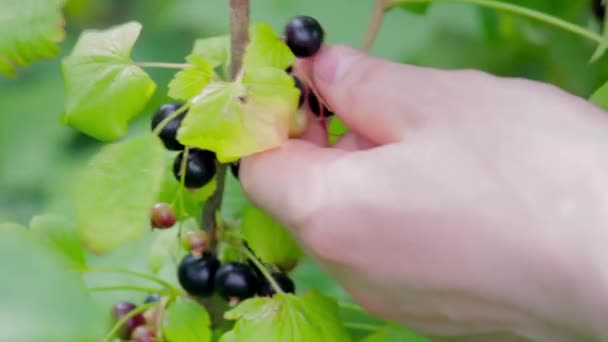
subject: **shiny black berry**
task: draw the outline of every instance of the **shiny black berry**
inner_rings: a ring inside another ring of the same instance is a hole
[[[156,293],[151,293],[145,298],[144,303],[145,304],[147,304],[161,301],[162,297],[160,294]]]
[[[312,91],[308,93],[308,105],[310,109],[310,110],[314,115],[318,117],[322,115],[325,117],[330,117],[334,115],[334,113],[329,110],[325,105],[320,104],[318,99]]]
[[[176,151],[183,150],[184,146],[177,140],[177,132],[186,113],[184,112],[167,123],[162,129],[159,134],[159,136],[167,149]],[[151,129],[153,130],[165,119],[181,108],[182,104],[173,102],[162,105],[153,115],[151,125]]]
[[[121,327],[118,334],[120,338],[127,339],[130,337],[132,333],[137,327],[145,324],[145,320],[142,314],[138,314],[128,319],[126,323]],[[119,321],[120,320],[136,308],[135,304],[128,302],[122,302],[115,305],[112,310],[115,321]]]
[[[295,86],[300,92],[299,101],[298,106],[301,107],[304,101],[305,96],[306,92],[306,89],[304,85],[298,77],[294,76],[292,76],[294,80],[295,84]]]
[[[271,275],[277,283],[284,292],[289,293],[295,293],[295,285],[293,281],[286,275],[282,273],[276,272]],[[265,279],[260,282],[257,293],[260,296],[268,296],[272,297],[276,292],[272,285]]]
[[[252,268],[245,264],[236,262],[233,262],[222,265],[217,272],[215,278],[215,287],[218,294],[226,300],[238,299],[242,300],[255,296],[258,285],[258,280]]]
[[[191,295],[201,297],[207,297],[212,295],[214,291],[214,280],[217,272],[220,267],[220,263],[216,257],[209,253],[205,253],[201,256],[188,255],[183,258],[178,268],[178,279],[180,284],[185,291]]]
[[[215,175],[216,171],[215,158],[215,154],[210,151],[198,149],[189,150],[185,171],[186,170],[185,180],[184,183],[187,188],[199,188],[210,182]],[[174,175],[178,182],[181,181],[181,169],[184,152],[181,152],[176,158],[174,162],[173,169]]]
[[[602,0],[591,0],[591,5],[592,11],[596,18],[597,18],[601,21],[603,21],[605,17],[606,11],[606,7],[602,4]]]
[[[238,161],[231,164],[230,165],[230,169],[233,176],[237,179],[239,178],[240,161]]]
[[[294,54],[295,55],[300,58],[310,57],[316,54],[323,44],[325,33],[318,21],[312,17],[306,16],[298,16],[290,19],[285,28],[285,35],[286,43]]]

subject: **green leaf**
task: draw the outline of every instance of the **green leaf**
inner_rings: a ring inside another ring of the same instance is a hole
[[[608,49],[608,16],[604,18],[603,26],[602,39],[591,58],[591,63],[593,63],[597,61],[605,54]]]
[[[406,328],[395,324],[389,324],[377,332],[365,338],[362,342],[431,342],[428,338],[421,336]]]
[[[280,341],[284,342],[297,341],[352,341],[339,318],[337,305],[332,299],[322,296],[315,291],[311,291],[300,297],[290,294],[277,294],[271,298],[254,298],[246,300],[235,308],[225,314],[226,319],[237,321],[232,331],[224,335],[220,342],[259,341]]]
[[[213,67],[224,66],[229,65],[230,57],[230,36],[225,35],[225,36],[212,37],[203,39],[199,39],[195,41],[191,55],[201,56],[210,62]]]
[[[104,141],[116,140],[126,134],[129,122],[136,117],[145,106],[155,91],[156,85],[142,69],[135,65],[130,56],[133,47],[141,31],[141,24],[134,21],[102,31],[92,30],[83,32],[70,55],[62,61],[62,70],[66,91],[66,100],[65,111],[62,117],[62,122],[95,138]]]
[[[193,55],[186,58],[191,65],[176,74],[173,80],[169,84],[169,90],[168,95],[173,98],[180,100],[187,100],[199,94],[212,78],[214,73],[212,64],[203,57],[197,55]]]
[[[155,238],[151,244],[148,257],[148,268],[154,273],[159,273],[168,261],[174,258],[179,261],[182,250],[180,240],[178,237],[179,231],[176,226],[170,229],[160,230],[154,231]]]
[[[260,68],[244,75],[243,83],[214,82],[207,86],[202,93],[191,101],[191,107],[178,132],[178,140],[188,146],[211,150],[216,153],[218,160],[225,163],[235,161],[244,156],[278,147],[288,139],[288,135],[290,120],[297,110],[299,91],[295,88],[293,79],[282,70],[271,68]]]
[[[394,7],[397,8],[401,8],[407,11],[408,12],[415,14],[422,15],[426,14],[431,4],[408,4],[407,2],[402,5]]]
[[[2,329],[0,329],[0,341],[16,341],[25,342],[48,341],[100,341],[104,328],[103,317],[85,289],[84,284],[76,272],[65,270],[63,260],[56,252],[25,229],[16,230],[9,225],[2,224],[0,228],[0,267],[3,279],[0,283],[0,317],[2,317]]]
[[[30,230],[38,235],[48,242],[49,246],[54,248],[65,256],[69,266],[72,268],[82,268],[86,265],[85,256],[85,251],[80,242],[75,226],[64,218],[56,215],[47,214],[34,217],[30,223]]]
[[[608,111],[608,82],[607,82],[595,91],[592,95],[589,100],[593,103],[598,106],[604,110]]]
[[[261,67],[272,67],[284,70],[295,62],[296,58],[289,48],[268,23],[257,23],[251,28],[250,33],[251,38],[244,55],[243,65],[245,70],[249,71]]]
[[[64,22],[61,9],[65,2],[64,0],[2,0],[0,4],[0,73],[14,77],[17,67],[24,67],[33,62],[43,58],[54,58],[60,51],[58,43],[65,39]]]
[[[163,333],[166,340],[180,342],[210,342],[212,334],[210,327],[210,318],[208,312],[199,304],[189,299],[181,298],[174,303],[170,304],[167,310],[163,325]]]
[[[77,225],[80,237],[89,250],[95,253],[102,254],[126,242],[139,238],[150,227],[149,218],[150,209],[158,196],[164,171],[165,153],[162,143],[155,135],[150,134],[134,138],[124,142],[105,146],[91,161],[76,184],[75,203]]]
[[[248,244],[257,256],[267,263],[274,264],[287,267],[296,263],[303,255],[302,251],[290,233],[283,226],[262,210],[252,206],[245,211],[241,225],[242,234]]]

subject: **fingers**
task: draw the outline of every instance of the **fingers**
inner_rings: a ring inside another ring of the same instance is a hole
[[[348,151],[354,151],[363,150],[375,147],[375,145],[371,142],[365,138],[356,133],[352,132],[348,132],[339,139],[332,147],[343,150]]]
[[[492,78],[479,72],[449,72],[394,63],[371,57],[349,47],[324,47],[313,60],[311,65],[312,79],[317,90],[330,107],[346,124],[350,128],[375,143],[382,144],[399,141],[409,129],[423,123],[432,117],[453,115],[460,111],[466,111],[474,108],[475,101],[466,101],[462,96],[466,94],[475,94],[479,90],[487,87]]]
[[[279,148],[251,156],[243,159],[240,167],[241,173],[240,178],[244,191],[250,200],[285,224],[290,227],[301,226],[322,204],[326,198],[325,195],[329,165],[346,152],[336,149],[319,147],[310,142],[299,140],[291,140]]]

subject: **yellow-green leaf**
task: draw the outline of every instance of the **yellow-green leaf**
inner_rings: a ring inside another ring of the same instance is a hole
[[[272,67],[284,70],[295,62],[296,58],[284,41],[281,39],[270,25],[266,23],[257,23],[251,28],[250,33],[251,38],[245,52],[243,63],[245,70],[252,70],[259,67]]]
[[[183,70],[177,73],[168,86],[169,90],[168,95],[174,99],[183,100],[187,100],[199,94],[212,78],[214,74],[213,65],[203,57],[196,55],[191,55],[186,60],[191,64]]]

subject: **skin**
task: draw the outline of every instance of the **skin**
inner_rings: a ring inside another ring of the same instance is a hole
[[[248,198],[286,225],[306,251],[365,308],[374,314],[400,322],[437,340],[456,341],[608,341],[608,226],[608,116],[592,104],[552,86],[523,79],[501,78],[472,70],[446,71],[399,64],[367,56],[348,47],[324,47],[316,56],[298,65],[298,72],[312,81],[322,97],[352,131],[333,146],[324,145],[319,123],[312,124],[306,139],[291,140],[282,147],[243,159],[240,178]]]

